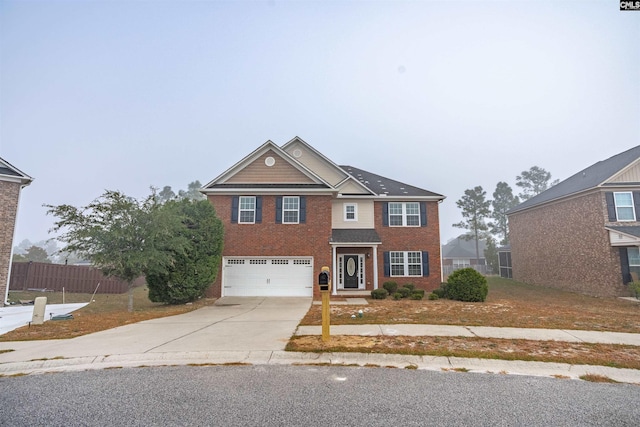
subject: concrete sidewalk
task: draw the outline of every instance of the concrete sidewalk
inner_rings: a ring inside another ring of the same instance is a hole
[[[300,364],[352,365],[426,369],[431,370],[455,370],[573,378],[590,373],[605,376],[617,381],[640,384],[640,370],[555,363],[364,353],[300,353],[283,351],[291,335],[321,335],[321,326],[297,326],[311,305],[311,298],[222,298],[214,305],[181,315],[151,320],[67,340],[12,342],[0,342],[0,350],[13,350],[0,354],[0,376],[122,367],[181,365],[206,365],[240,363],[260,365]],[[443,325],[339,325],[331,327],[331,335],[413,335],[486,337],[626,344],[640,346],[640,334],[584,331],[453,326]]]
[[[520,328],[465,326],[406,324],[379,325],[373,324],[369,325],[335,325],[330,327],[331,335],[349,335],[372,336],[380,335],[397,336],[447,336],[516,339],[552,341],[578,342],[627,345],[640,346],[640,334],[596,331],[550,329]],[[321,335],[321,326],[299,326],[295,335]]]

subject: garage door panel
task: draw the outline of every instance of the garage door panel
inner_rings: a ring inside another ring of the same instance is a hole
[[[233,258],[229,257],[224,259],[223,282],[223,296],[313,296],[313,265],[311,257],[286,258]]]

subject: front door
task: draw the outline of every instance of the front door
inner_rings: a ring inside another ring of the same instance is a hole
[[[357,289],[359,285],[359,255],[343,255],[343,266],[344,270],[343,274],[344,280],[344,289]]]

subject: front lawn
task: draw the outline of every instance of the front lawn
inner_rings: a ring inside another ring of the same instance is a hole
[[[488,277],[489,293],[486,301],[482,303],[468,303],[441,299],[433,301],[427,300],[394,300],[390,298],[383,300],[368,299],[368,306],[331,305],[331,324],[427,324],[535,328],[570,329],[640,333],[640,303],[616,298],[598,298],[560,290],[529,285],[514,281],[497,277]],[[301,322],[301,325],[321,325],[321,305],[314,305]],[[364,312],[364,318],[351,318],[361,308]]]

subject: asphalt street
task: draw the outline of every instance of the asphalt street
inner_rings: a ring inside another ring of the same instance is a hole
[[[0,378],[0,425],[7,426],[232,426],[551,426],[640,426],[640,386],[624,384],[605,384],[553,378],[380,368],[304,366],[184,366],[176,367],[132,368]]]

